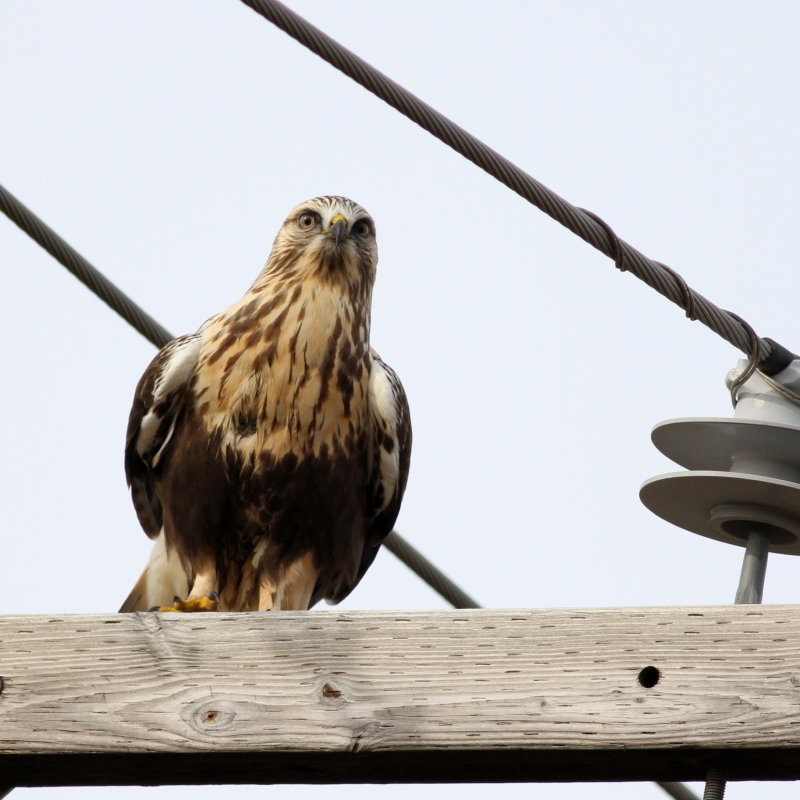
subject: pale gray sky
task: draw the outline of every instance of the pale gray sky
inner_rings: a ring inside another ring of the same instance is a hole
[[[723,377],[739,356],[736,350],[532,207],[324,63],[235,0],[120,3],[83,0],[5,0],[0,5],[0,180],[172,332],[185,333],[241,295],[260,268],[282,219],[296,203],[321,193],[345,194],[365,206],[376,218],[381,256],[373,316],[373,344],[401,375],[410,398],[415,431],[412,475],[397,528],[486,606],[519,607],[725,604],[733,601],[742,551],[683,532],[653,516],[638,501],[639,484],[655,474],[678,470],[650,445],[650,427],[671,417],[732,415]],[[795,297],[800,65],[800,5],[793,2],[420,2],[294,1],[291,7],[569,199],[600,214],[633,246],[679,270],[694,288],[792,349],[800,349]],[[124,483],[121,453],[132,389],[155,351],[4,217],[0,240],[6,290],[0,294],[0,322],[4,327],[2,416],[6,423],[2,481],[5,530],[0,575],[2,613],[115,611],[145,562],[150,544],[139,528]],[[503,786],[230,788],[224,796],[329,800],[349,798],[660,798],[664,793],[649,784]],[[344,606],[358,609],[441,608],[444,603],[385,552]],[[19,790],[18,798],[217,798],[220,788]],[[798,562],[780,555],[770,559],[765,601],[798,602]],[[793,784],[730,786],[733,799],[796,797]]]

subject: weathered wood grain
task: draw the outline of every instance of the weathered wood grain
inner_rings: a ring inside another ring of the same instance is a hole
[[[0,784],[24,785],[228,782],[373,782],[569,780],[701,780],[709,763],[723,764],[732,779],[800,779],[800,607],[791,606],[741,606],[705,608],[407,612],[275,612],[263,614],[160,614],[0,617]]]

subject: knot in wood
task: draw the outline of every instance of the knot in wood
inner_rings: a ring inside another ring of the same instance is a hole
[[[323,698],[328,699],[336,699],[342,696],[342,691],[338,689],[331,684],[326,682],[322,688],[322,694]]]
[[[185,722],[199,732],[217,734],[232,728],[237,717],[237,710],[234,703],[220,699],[216,700],[212,699],[193,706],[187,707],[181,715]]]
[[[207,710],[204,717],[202,718],[202,722],[207,725],[212,725],[219,721],[221,716],[221,712],[217,710]]]

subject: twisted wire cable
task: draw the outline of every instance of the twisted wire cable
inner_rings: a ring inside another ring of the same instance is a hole
[[[276,0],[241,0],[245,4],[329,63],[544,212],[597,249],[613,259],[619,269],[630,272],[683,309],[690,318],[696,318],[743,352],[749,353],[751,338],[735,317],[692,290],[671,270],[644,255],[616,235],[610,227],[596,216],[574,206],[485,144],[291,10]],[[766,359],[772,350],[770,342],[758,338],[759,359]]]
[[[789,388],[789,387],[782,384],[760,370],[758,370],[758,373],[761,378],[776,391],[782,395],[788,400],[800,406],[800,395]]]
[[[39,244],[103,301],[121,316],[141,334],[155,345],[161,347],[174,337],[81,255],[10,192],[0,185],[0,209],[19,227]]]
[[[759,338],[752,327],[743,319],[732,312],[728,312],[740,322],[749,335],[750,343],[747,361],[745,367],[742,371],[732,382],[730,388],[730,395],[733,408],[735,409],[738,402],[738,391],[750,378],[758,369],[759,357]]]
[[[481,608],[480,604],[451,580],[407,541],[393,530],[384,541],[384,546],[448,602],[454,607],[458,609]]]
[[[677,782],[658,781],[656,784],[675,800],[701,800],[696,794],[684,784]]]

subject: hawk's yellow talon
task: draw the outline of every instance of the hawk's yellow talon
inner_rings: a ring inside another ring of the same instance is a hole
[[[196,612],[216,612],[220,610],[219,605],[219,598],[215,592],[210,595],[182,601],[177,595],[173,600],[173,605],[169,606],[155,607],[149,610],[159,612],[181,612],[185,613]]]

